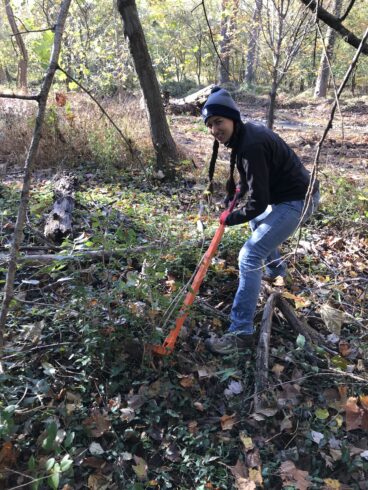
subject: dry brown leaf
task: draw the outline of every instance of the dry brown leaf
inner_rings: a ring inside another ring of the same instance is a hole
[[[295,487],[299,490],[307,490],[311,484],[311,481],[307,479],[309,475],[307,471],[299,470],[292,461],[286,461],[281,464],[280,471],[280,475],[284,484],[286,485],[290,485]]]
[[[347,401],[345,406],[346,414],[346,430],[349,431],[361,428],[365,430],[368,428],[368,412],[361,408],[357,404],[359,398],[353,397],[349,397]]]
[[[286,367],[280,364],[276,363],[277,364],[274,364],[272,368],[272,372],[279,378],[282,372],[283,372],[285,368]]]
[[[323,304],[320,310],[322,319],[326,326],[331,332],[336,334],[336,335],[340,336],[341,332],[341,328],[344,321],[345,316],[344,312],[336,309],[327,304]]]
[[[361,404],[364,410],[368,411],[368,395],[361,395],[359,398]]]
[[[101,414],[98,409],[94,409],[91,414],[91,416],[85,419],[82,423],[90,433],[94,437],[100,437],[106,432],[110,430],[110,421],[107,414]]]
[[[254,482],[258,485],[262,485],[263,484],[263,480],[261,472],[262,471],[258,468],[253,468],[249,469],[249,476],[250,480]]]
[[[340,354],[344,357],[347,357],[351,352],[350,343],[344,340],[341,340],[339,343],[339,350]]]
[[[239,490],[255,490],[256,486],[255,482],[251,480],[248,476],[248,470],[244,463],[239,459],[234,467],[230,467],[230,470],[233,475],[235,479],[235,488]]]
[[[191,420],[193,421],[189,421],[188,425],[188,429],[191,434],[193,434],[197,432],[198,430],[198,425],[197,421]]]
[[[220,418],[222,430],[231,430],[236,422],[237,415],[235,413],[231,415],[224,415]]]
[[[194,406],[198,411],[203,412],[205,411],[205,409],[202,403],[200,402],[194,402]]]
[[[188,375],[182,376],[180,374],[180,382],[179,380],[180,385],[184,388],[190,388],[192,387],[194,382],[194,378],[192,375]]]
[[[110,482],[108,478],[101,474],[97,473],[93,474],[88,477],[88,489],[91,490],[106,490],[109,488]]]
[[[8,441],[4,443],[0,451],[0,469],[3,468],[12,466],[16,463],[17,455],[16,451],[12,443]]]

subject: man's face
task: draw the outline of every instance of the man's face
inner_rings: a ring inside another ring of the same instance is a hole
[[[223,144],[227,143],[230,139],[233,133],[234,129],[234,120],[226,118],[222,116],[211,116],[207,121],[206,125],[216,140]]]

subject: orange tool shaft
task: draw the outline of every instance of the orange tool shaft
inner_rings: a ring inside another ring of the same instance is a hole
[[[167,336],[162,345],[158,346],[158,345],[152,347],[152,352],[159,355],[170,355],[174,349],[178,336],[185,321],[190,311],[190,307],[193,303],[213,258],[216,252],[225,230],[225,225],[220,224],[210,244],[201,261],[192,283],[190,289],[185,298],[174,327]],[[236,204],[238,197],[237,193],[229,206],[229,211],[232,212]]]

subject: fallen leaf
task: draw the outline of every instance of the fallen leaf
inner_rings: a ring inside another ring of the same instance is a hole
[[[334,479],[324,479],[325,486],[326,484],[325,490],[339,490],[341,487],[341,485],[339,481]]]
[[[311,433],[312,440],[317,444],[319,444],[320,443],[323,438],[324,440],[324,435],[322,433],[315,431],[312,430]]]
[[[341,340],[339,343],[339,350],[340,354],[344,357],[347,357],[351,352],[350,343],[344,340]]]
[[[305,298],[301,297],[302,296],[297,296],[287,291],[282,292],[282,296],[288,299],[292,299],[295,303],[295,308],[298,309],[306,307],[310,305],[310,301]]]
[[[244,447],[245,451],[249,451],[249,450],[253,449],[254,445],[253,444],[252,438],[247,436],[244,432],[240,432],[239,437],[240,435],[240,439]]]
[[[280,427],[280,431],[282,431],[292,429],[293,425],[291,420],[290,417],[286,416],[282,421]]]
[[[249,476],[250,480],[254,482],[258,485],[262,485],[263,484],[263,480],[262,475],[260,469],[251,468],[250,470],[249,468]]]
[[[120,409],[121,414],[120,416],[121,420],[128,422],[129,422],[134,419],[135,415],[135,411],[132,408],[128,407],[126,408],[124,408]]]
[[[10,467],[14,465],[16,463],[17,455],[13,445],[10,441],[4,443],[0,451],[0,469],[6,467]]]
[[[363,428],[364,418],[365,413],[367,413],[364,409],[360,408],[357,404],[359,398],[353,397],[349,397],[347,401],[345,406],[346,414],[346,430],[349,431],[361,428]]]
[[[188,429],[191,434],[197,433],[198,429],[198,425],[197,421],[191,420],[193,421],[189,421],[188,425]]]
[[[102,455],[105,452],[100,444],[95,442],[92,442],[89,447],[89,449],[90,453],[94,456]]]
[[[198,411],[203,412],[205,411],[205,409],[202,403],[200,402],[194,402],[194,406]]]
[[[146,462],[143,458],[140,457],[135,455],[134,458],[136,465],[132,465],[133,470],[137,476],[139,480],[143,481],[147,479],[148,466]]]
[[[179,375],[180,380],[179,382],[182,387],[187,388],[191,388],[193,385],[194,381],[194,377],[191,375],[187,375],[183,376]]]
[[[341,332],[341,328],[344,321],[345,314],[341,311],[334,308],[327,304],[323,304],[320,310],[321,317],[329,331],[339,336],[340,336]]]
[[[285,366],[275,363],[272,368],[272,372],[279,378],[282,372],[284,371],[285,367]]]
[[[110,484],[110,480],[102,474],[96,473],[97,474],[93,474],[88,477],[88,489],[91,490],[106,490],[109,488]]]
[[[231,415],[224,415],[220,418],[222,430],[231,430],[236,422],[237,415],[235,413]]]
[[[360,395],[359,400],[364,410],[368,411],[368,395]]]
[[[181,457],[177,446],[173,443],[167,447],[165,452],[165,456],[169,461],[173,462],[177,462],[181,461]]]
[[[230,398],[243,392],[243,387],[241,382],[239,381],[232,380],[224,391],[224,393],[227,398]]]
[[[90,417],[86,418],[82,423],[88,430],[93,437],[100,437],[106,432],[110,430],[110,421],[107,415],[100,413],[98,409],[94,409]]]
[[[307,478],[309,475],[307,471],[299,470],[292,461],[285,461],[281,464],[280,471],[280,475],[284,484],[284,485],[288,485],[293,486],[299,490],[307,490],[311,484],[311,483]]]

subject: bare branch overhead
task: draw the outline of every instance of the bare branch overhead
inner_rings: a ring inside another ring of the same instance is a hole
[[[316,13],[318,18],[325,23],[330,27],[338,32],[343,39],[343,40],[357,49],[358,49],[362,41],[354,33],[349,30],[342,24],[341,20],[320,6],[317,7],[317,2],[314,0],[299,0],[314,13]],[[368,44],[364,43],[363,47],[361,48],[361,52],[368,56]]]

